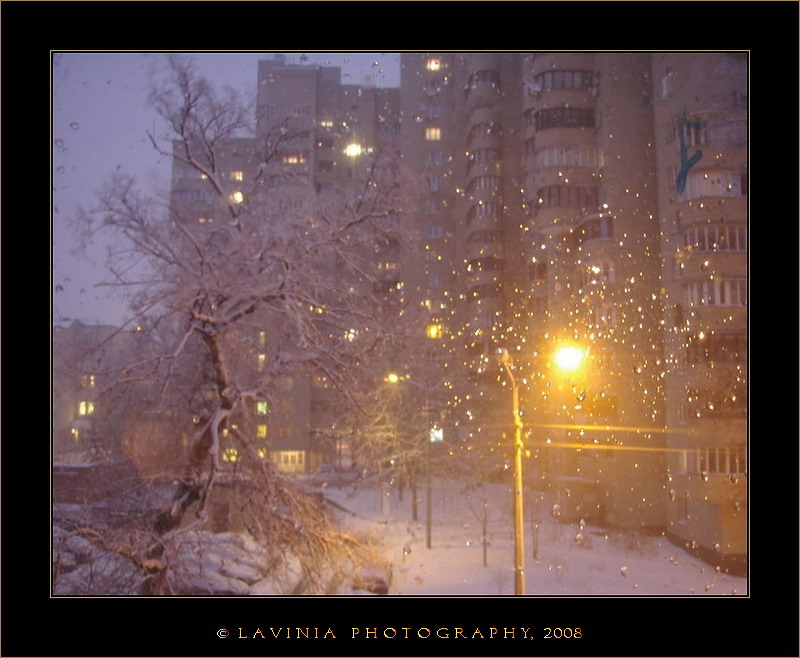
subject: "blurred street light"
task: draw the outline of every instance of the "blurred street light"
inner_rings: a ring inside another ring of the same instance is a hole
[[[514,424],[514,522],[515,546],[515,595],[525,595],[524,560],[524,533],[522,456],[524,448],[522,440],[522,423],[519,406],[519,395],[517,383],[513,373],[513,361],[511,356],[505,348],[499,348],[496,353],[497,359],[504,368],[510,380],[512,389],[512,409]],[[568,372],[574,372],[581,368],[585,355],[584,350],[575,345],[564,345],[556,350],[554,357],[555,363],[560,370]]]
[[[585,355],[582,349],[573,345],[567,345],[559,348],[555,354],[555,362],[558,368],[566,372],[576,372],[581,366]]]

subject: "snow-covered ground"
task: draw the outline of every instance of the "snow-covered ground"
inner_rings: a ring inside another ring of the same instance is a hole
[[[392,565],[391,595],[514,595],[513,500],[508,485],[490,484],[474,489],[469,504],[463,482],[435,479],[431,499],[432,515],[431,548],[426,547],[424,489],[420,491],[417,522],[411,520],[411,492],[406,488],[401,501],[397,487],[381,492],[375,481],[322,487],[326,497],[349,512],[341,515],[357,529],[370,533],[386,547],[386,556]],[[610,530],[579,523],[567,524],[556,521],[545,494],[537,509],[526,509],[526,519],[538,517],[538,529],[528,519],[524,528],[526,595],[747,595],[747,578],[728,575],[677,547],[664,537]],[[486,567],[483,563],[482,525],[487,527]]]

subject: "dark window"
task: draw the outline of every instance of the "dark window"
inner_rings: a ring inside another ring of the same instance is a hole
[[[468,298],[469,301],[487,298],[496,298],[502,295],[503,285],[502,283],[494,283],[492,284],[487,284],[474,286],[470,288]]]
[[[504,269],[505,265],[505,259],[488,256],[480,258],[473,259],[468,262],[468,271],[496,271]]]
[[[550,186],[537,191],[537,208],[560,207],[596,207],[598,203],[597,189],[593,187],[575,186]]]
[[[478,190],[494,190],[499,189],[501,180],[500,177],[491,175],[483,175],[474,177],[468,184],[467,192],[472,193]]]
[[[528,88],[529,94],[533,94],[543,91],[547,91],[553,89],[592,89],[594,76],[592,71],[578,70],[552,70],[535,75],[533,82]]]
[[[532,263],[529,267],[529,277],[531,281],[545,280],[547,277],[547,263]]]
[[[499,241],[503,235],[499,231],[485,230],[478,230],[472,232],[467,239],[467,243],[472,244],[479,244]]]
[[[600,217],[584,222],[577,230],[575,236],[575,242],[579,245],[587,241],[596,239],[609,238],[613,236],[613,229],[611,217]]]
[[[499,87],[500,83],[500,75],[498,71],[494,70],[479,70],[470,75],[467,86],[467,94],[471,88],[472,88],[479,84],[488,84],[494,86]]]
[[[536,111],[533,117],[536,131],[554,128],[571,127],[595,127],[594,109],[590,109],[566,107],[557,107]]]

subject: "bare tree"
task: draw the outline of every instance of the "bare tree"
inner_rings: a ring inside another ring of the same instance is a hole
[[[488,559],[487,550],[489,543],[489,533],[488,528],[491,517],[489,510],[489,502],[487,493],[483,483],[475,484],[470,483],[464,487],[468,507],[472,515],[480,523],[481,531],[482,557],[484,567],[488,567]],[[480,492],[478,501],[473,498],[473,494]]]
[[[374,299],[370,257],[376,236],[399,233],[405,195],[396,167],[379,153],[352,189],[311,196],[312,206],[276,213],[270,200],[289,184],[302,191],[307,183],[286,170],[277,157],[285,146],[304,136],[288,120],[255,137],[246,136],[247,116],[233,91],[218,92],[196,74],[189,62],[172,56],[166,81],[154,86],[151,102],[168,127],[166,138],[150,134],[154,148],[194,175],[210,213],[201,223],[190,204],[171,203],[168,212],[138,191],[133,179],[115,173],[93,210],[82,213],[78,224],[84,240],[104,232],[113,235],[108,264],[113,277],[109,284],[131,292],[132,323],[147,320],[162,331],[152,342],[158,349],[135,360],[117,374],[116,386],[140,384],[154,391],[152,412],[174,416],[175,430],[167,441],[185,437],[185,466],[174,472],[172,493],[141,528],[121,544],[76,526],[68,531],[115,551],[136,567],[142,594],[164,594],[188,591],[177,557],[188,534],[204,527],[215,501],[231,505],[244,528],[263,550],[272,575],[288,574],[308,592],[327,591],[333,572],[351,572],[373,557],[367,547],[334,525],[321,499],[307,493],[274,467],[258,436],[257,403],[279,413],[295,378],[325,377],[343,404],[359,407],[358,376],[392,339],[389,319]],[[225,158],[246,145],[256,169],[245,190],[226,179]]]

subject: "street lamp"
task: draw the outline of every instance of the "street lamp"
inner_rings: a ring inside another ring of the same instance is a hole
[[[523,516],[523,491],[522,458],[523,445],[522,440],[522,423],[519,412],[519,398],[516,380],[512,372],[512,358],[506,349],[500,348],[496,353],[498,359],[508,374],[512,387],[512,406],[514,422],[514,515],[515,541],[515,595],[524,595],[525,591],[524,572],[524,539]]]

